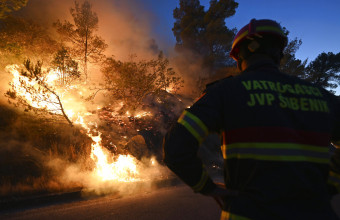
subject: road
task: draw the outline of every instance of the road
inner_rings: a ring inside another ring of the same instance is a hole
[[[220,209],[212,198],[193,193],[191,189],[184,185],[180,185],[159,189],[153,192],[143,193],[136,195],[119,198],[112,196],[101,197],[99,198],[56,205],[9,213],[0,215],[0,219],[23,219],[28,220],[53,219],[74,220],[81,219],[102,220],[109,219],[118,220],[133,219],[144,220],[157,219],[168,220],[193,220],[204,219],[210,220],[219,219],[220,215]]]
[[[220,211],[214,200],[208,197],[193,193],[187,186],[181,185],[158,189],[152,192],[147,192],[120,198],[113,196],[109,196],[86,200],[76,201],[67,203],[59,204],[7,213],[0,214],[0,219],[23,219],[28,220],[32,219],[36,220],[45,219],[61,219],[66,220],[70,219],[75,220],[80,219],[103,220],[107,219],[120,220],[132,219],[145,220],[156,220],[160,219],[165,220],[210,220],[219,219],[220,215]],[[337,211],[340,217],[340,197],[338,196],[333,201],[333,206],[337,206]]]

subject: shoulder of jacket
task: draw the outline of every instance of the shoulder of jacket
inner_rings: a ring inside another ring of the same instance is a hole
[[[207,84],[206,85],[205,91],[206,89],[207,91],[207,89],[212,87],[220,83],[221,83],[226,80],[233,78],[233,76],[229,76],[224,78],[223,78],[212,82]]]

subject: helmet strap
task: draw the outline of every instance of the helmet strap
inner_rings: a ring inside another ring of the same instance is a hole
[[[242,71],[242,65],[243,59],[239,58],[237,61],[237,67],[239,71]]]

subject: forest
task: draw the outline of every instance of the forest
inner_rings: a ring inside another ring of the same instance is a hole
[[[91,190],[100,193],[126,190],[123,183],[150,181],[169,178],[171,174],[162,166],[162,140],[165,133],[186,107],[191,105],[204,89],[206,84],[225,77],[239,74],[235,61],[229,57],[230,49],[237,30],[232,27],[227,27],[225,21],[237,13],[238,2],[231,0],[211,0],[209,9],[205,9],[198,0],[180,0],[177,8],[173,9],[174,24],[172,29],[174,37],[173,53],[160,49],[155,40],[148,36],[141,42],[128,39],[125,35],[131,33],[127,31],[114,43],[107,40],[101,26],[101,14],[111,1],[73,1],[69,8],[63,9],[64,14],[59,16],[57,11],[44,22],[35,18],[37,11],[33,9],[40,4],[41,0],[1,0],[0,11],[0,57],[1,91],[0,108],[0,197],[23,195],[45,192],[58,192],[78,188]],[[285,27],[285,33],[289,39],[280,67],[282,71],[313,83],[333,92],[340,85],[340,53],[324,52],[311,61],[298,59],[294,56],[304,39],[290,38],[289,31]],[[207,140],[202,149],[205,155],[216,157],[218,162],[222,160],[216,138],[212,137]],[[132,50],[122,49],[115,51],[119,44],[133,45]],[[222,164],[211,164],[211,167],[219,168]],[[126,17],[122,16],[120,22],[124,23]],[[120,36],[118,30],[115,35]]]

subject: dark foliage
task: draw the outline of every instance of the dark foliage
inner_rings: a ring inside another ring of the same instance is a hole
[[[326,53],[324,52],[317,56],[315,60],[311,61],[309,65],[306,68],[306,80],[307,80],[315,84],[324,88],[334,89],[337,88],[340,83],[340,53],[335,54],[331,52]]]
[[[206,11],[204,11],[204,7],[200,5],[200,0],[180,0],[180,8],[176,8],[173,12],[173,15],[176,21],[172,30],[176,38],[176,50],[181,53],[188,51],[194,54],[194,55],[203,59],[203,67],[209,69],[211,73],[220,68],[233,65],[234,61],[229,57],[229,53],[236,30],[227,28],[224,20],[227,18],[233,16],[238,5],[234,0],[216,0],[210,1],[210,8]]]

